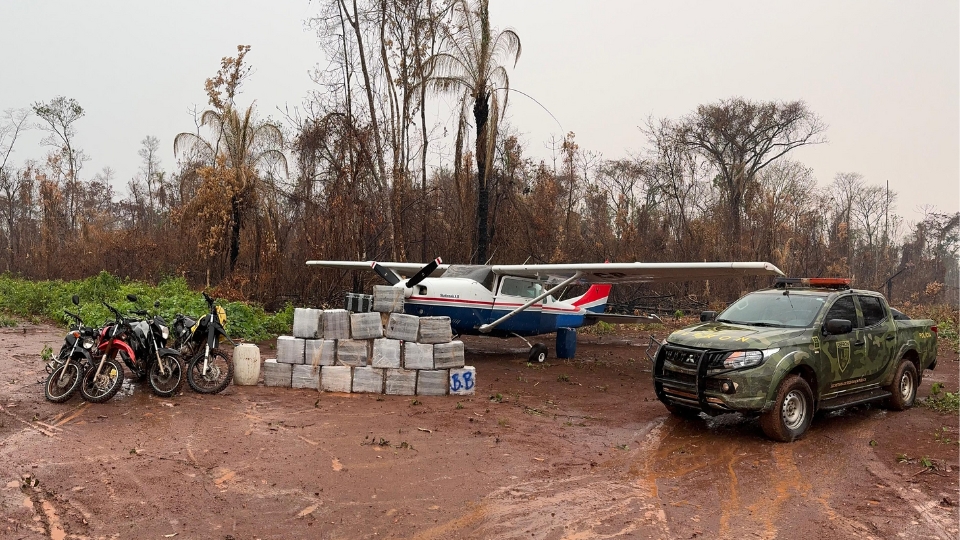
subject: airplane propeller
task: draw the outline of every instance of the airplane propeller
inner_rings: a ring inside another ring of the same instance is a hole
[[[404,285],[405,287],[410,288],[416,285],[431,274],[442,262],[441,258],[438,257],[426,265],[416,274],[407,281]]]
[[[375,272],[392,286],[402,281],[399,275],[391,269],[383,266],[376,262],[372,262],[371,267]]]

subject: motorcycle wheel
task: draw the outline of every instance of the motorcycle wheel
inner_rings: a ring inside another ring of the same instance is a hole
[[[62,403],[70,399],[79,387],[82,377],[82,372],[78,363],[75,361],[68,364],[62,364],[53,370],[48,376],[44,387],[45,393],[45,398],[49,401],[56,403]]]
[[[213,394],[221,392],[230,382],[233,377],[234,366],[229,356],[223,351],[219,349],[211,349],[207,365],[207,373],[204,375],[204,357],[201,353],[191,360],[187,370],[187,380],[191,388],[196,392],[204,394]]]
[[[119,391],[123,384],[123,366],[113,358],[104,359],[99,375],[97,375],[97,366],[92,366],[84,373],[80,387],[81,396],[87,401],[95,403],[101,403],[110,399]]]
[[[151,389],[155,395],[162,397],[170,397],[176,395],[181,390],[184,380],[184,375],[183,362],[180,357],[172,354],[168,354],[161,357],[158,362],[153,363],[150,368],[148,379]],[[166,374],[161,373],[161,365],[165,368]]]

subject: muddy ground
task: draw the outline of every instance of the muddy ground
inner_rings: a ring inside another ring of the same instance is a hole
[[[212,538],[219,539],[330,538],[517,538],[550,539],[633,538],[958,538],[958,416],[920,407],[899,413],[872,406],[851,408],[816,419],[806,438],[792,444],[776,444],[763,438],[756,420],[734,415],[687,421],[670,416],[654,396],[644,337],[632,330],[612,336],[581,335],[577,359],[528,366],[521,341],[467,339],[467,362],[477,367],[479,390],[473,397],[412,397],[330,394],[306,390],[231,386],[221,395],[202,396],[188,390],[172,399],[155,398],[146,388],[127,384],[119,395],[102,406],[75,399],[60,405],[44,401],[41,383],[45,375],[39,353],[45,343],[58,350],[63,331],[47,326],[24,325],[0,330],[0,538]],[[933,381],[958,390],[957,353],[944,351],[938,369],[925,375],[919,396],[928,396]]]

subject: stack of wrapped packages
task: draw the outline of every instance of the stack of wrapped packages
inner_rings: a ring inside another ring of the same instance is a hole
[[[473,395],[476,387],[476,369],[465,365],[463,342],[453,340],[449,317],[419,317],[403,313],[403,289],[387,286],[374,286],[372,312],[352,313],[346,310],[297,308],[294,315],[293,336],[279,336],[277,342],[277,358],[264,361],[264,381],[267,386],[310,388],[333,392],[378,393],[397,395]]]

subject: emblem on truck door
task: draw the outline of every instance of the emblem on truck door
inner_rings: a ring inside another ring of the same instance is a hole
[[[850,341],[837,341],[838,360],[838,364],[841,372],[845,371],[848,366],[850,362]]]

